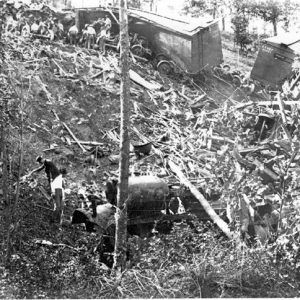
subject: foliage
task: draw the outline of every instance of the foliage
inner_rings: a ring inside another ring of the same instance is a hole
[[[241,13],[237,14],[231,19],[231,21],[233,25],[234,34],[235,34],[234,40],[235,44],[240,45],[242,49],[246,43],[247,44],[250,39],[250,35],[248,34],[248,30],[249,20],[244,14]]]
[[[215,19],[218,15],[218,10],[220,10],[224,9],[225,4],[227,7],[228,3],[223,0],[216,0],[212,1],[204,0],[186,0],[182,9],[182,13],[185,14],[191,15],[193,17],[198,17],[204,15],[204,13],[206,13],[210,15]]]
[[[277,24],[281,17],[283,13],[283,6],[276,1],[274,0],[268,0],[266,1],[259,1],[253,2],[250,8],[251,10],[252,15],[256,16],[261,17],[264,21],[273,23],[274,28],[274,35],[277,35]]]
[[[139,0],[129,0],[128,3],[128,7],[131,8],[135,8],[140,9],[141,7],[141,1]]]
[[[50,221],[51,203],[41,198],[37,187],[24,185],[21,190],[20,202],[15,211],[13,222],[7,223],[5,218],[1,218],[1,228],[0,232],[2,243],[1,251],[2,259],[6,255],[8,246],[6,242],[7,232],[12,233],[11,248],[12,252],[10,266],[5,270],[3,261],[0,268],[5,285],[11,287],[10,294],[3,294],[3,297],[20,298],[93,298],[214,297],[225,296],[238,297],[292,297],[299,296],[299,234],[300,230],[299,209],[297,194],[299,190],[297,165],[299,158],[291,159],[291,155],[297,147],[295,142],[299,139],[298,110],[292,110],[285,113],[295,122],[289,128],[292,140],[287,137],[281,115],[275,110],[268,111],[276,119],[277,129],[262,143],[267,148],[260,152],[252,151],[247,154],[247,159],[251,162],[260,157],[279,174],[280,180],[276,182],[271,181],[264,183],[259,170],[250,170],[239,163],[233,154],[235,148],[248,148],[260,146],[261,127],[254,129],[261,112],[254,104],[254,110],[241,109],[231,106],[231,98],[220,105],[216,114],[206,116],[205,109],[195,118],[197,123],[187,124],[185,115],[180,129],[187,128],[188,143],[183,142],[180,151],[174,147],[176,154],[180,153],[185,158],[193,155],[201,158],[201,165],[185,164],[186,172],[198,179],[204,168],[201,151],[216,146],[213,142],[208,148],[204,140],[208,137],[207,128],[216,133],[225,132],[232,142],[227,143],[225,139],[214,149],[216,155],[209,157],[204,166],[216,177],[206,179],[204,186],[207,192],[213,190],[221,194],[221,200],[237,212],[240,195],[246,195],[254,206],[267,197],[272,198],[274,206],[283,210],[277,239],[265,247],[245,248],[226,242],[218,231],[211,225],[194,222],[194,230],[184,223],[175,224],[173,232],[169,235],[157,235],[148,239],[130,238],[129,243],[133,255],[126,271],[121,278],[115,278],[99,260],[99,255],[96,250],[100,240],[96,234],[88,234],[80,227],[64,227],[60,229]],[[9,125],[8,139],[7,143],[11,164],[9,183],[12,197],[18,166],[17,157],[20,117],[22,113],[18,96],[22,94],[19,89],[25,79],[24,90],[28,89],[27,79],[35,73],[29,68],[28,77],[21,78],[18,67],[11,63],[7,69],[1,64],[1,125]],[[1,46],[7,61],[17,61],[23,54],[17,49],[10,49],[8,44]],[[29,139],[24,145],[30,155],[34,156],[36,149]],[[238,17],[246,19],[249,11],[240,7]],[[25,106],[23,112],[32,113],[29,106]],[[240,26],[241,33],[246,32],[246,26]],[[31,97],[28,101],[40,101]],[[232,225],[238,230],[237,222]]]
[[[265,22],[269,22],[273,24],[274,30],[274,35],[277,35],[277,23],[280,21],[284,21],[284,27],[288,28],[291,15],[291,12],[298,8],[298,4],[295,2],[290,0],[286,0],[282,2],[275,0],[266,0],[268,1],[260,0],[253,1],[245,0],[241,1],[235,0],[233,2],[234,11],[237,16],[241,14],[248,17],[258,17],[265,21]]]
[[[234,40],[235,44],[240,46],[242,51],[243,49],[244,51],[245,46],[251,42],[250,33],[249,35],[248,29],[249,23],[249,19],[251,8],[251,2],[247,0],[240,1],[236,0],[234,0],[232,4],[233,8],[233,13],[231,21],[233,30],[235,35]]]
[[[202,14],[204,13],[204,12],[207,8],[207,4],[205,0],[198,1],[194,1],[186,0],[185,2],[182,10],[183,14],[190,14],[194,17],[198,17]]]
[[[99,242],[95,234],[88,235],[79,229],[68,230],[52,236],[45,236],[48,240],[72,242],[72,247],[56,246],[38,243],[39,239],[33,238],[33,230],[27,235],[22,225],[19,236],[20,246],[13,256],[10,270],[11,276],[7,275],[6,279],[10,286],[13,297],[21,298],[159,298],[214,297],[294,297],[299,296],[298,284],[293,276],[293,266],[290,262],[279,265],[265,248],[260,247],[249,249],[244,247],[240,248],[230,243],[209,223],[205,224],[193,221],[193,229],[184,222],[176,224],[170,235],[159,235],[146,239],[134,237],[129,240],[132,253],[132,259],[127,269],[120,278],[116,278],[99,260],[97,253],[93,251],[95,245]],[[36,219],[44,229],[40,229],[40,234],[51,227],[41,219]],[[289,278],[285,275],[290,273]]]
[[[252,1],[248,0],[240,0],[242,1],[237,0],[233,0],[232,4],[233,10],[236,14],[242,14],[246,16],[249,12],[250,14],[250,9]]]

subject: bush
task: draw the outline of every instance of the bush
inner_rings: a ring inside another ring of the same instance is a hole
[[[95,233],[89,234],[78,227],[66,228],[62,231],[58,231],[36,213],[35,215],[40,221],[35,223],[31,214],[31,229],[28,236],[25,226],[21,226],[18,235],[18,243],[14,244],[15,250],[6,279],[7,284],[10,288],[10,297],[23,298],[164,298],[215,297],[299,297],[299,285],[294,270],[294,265],[275,258],[274,246],[249,248],[238,246],[228,241],[214,225],[208,222],[204,223],[192,220],[192,227],[185,222],[175,223],[171,233],[167,235],[158,234],[150,238],[144,239],[137,237],[129,237],[129,247],[131,251],[131,260],[126,271],[119,277],[112,273],[106,266],[101,263],[96,249],[100,239]],[[44,236],[46,240],[41,240],[39,236]]]

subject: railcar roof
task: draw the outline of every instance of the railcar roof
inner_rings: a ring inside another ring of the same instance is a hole
[[[192,35],[204,28],[211,26],[215,21],[202,19],[202,20],[197,19],[196,21],[191,22],[187,22],[186,20],[178,18],[171,18],[160,15],[150,12],[140,10],[136,9],[128,9],[129,16],[135,17],[149,22],[157,24],[159,26],[164,27],[173,31],[179,32],[183,34]]]
[[[300,33],[288,33],[286,34],[280,35],[264,39],[266,42],[275,43],[273,44],[283,45],[289,48],[295,52],[300,54]]]

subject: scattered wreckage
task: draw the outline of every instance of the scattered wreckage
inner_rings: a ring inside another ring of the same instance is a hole
[[[280,177],[269,160],[277,155],[275,150],[283,151],[284,146],[280,139],[279,128],[291,123],[291,112],[285,109],[286,101],[278,97],[274,100],[258,102],[247,102],[237,103],[230,107],[218,103],[198,87],[197,92],[183,84],[181,90],[171,85],[168,90],[160,90],[156,77],[143,73],[137,68],[138,73],[131,70],[130,74],[132,81],[137,82],[131,89],[134,95],[149,95],[149,99],[156,105],[149,117],[149,109],[143,103],[135,102],[134,117],[142,121],[142,125],[150,126],[149,122],[159,125],[151,134],[151,143],[146,139],[141,138],[140,146],[145,146],[145,148],[134,147],[134,151],[140,155],[146,157],[159,150],[164,154],[159,157],[167,155],[173,156],[189,176],[203,180],[214,177],[211,167],[215,158],[222,153],[224,146],[229,145],[228,149],[235,145],[236,133],[228,127],[222,127],[219,123],[221,117],[227,114],[233,116],[241,111],[248,117],[252,116],[257,121],[243,128],[248,141],[252,130],[253,132],[253,147],[246,147],[238,150],[238,154],[233,158],[243,167],[250,170],[258,169],[266,184],[280,181]],[[111,94],[115,93],[117,89],[108,87],[107,74],[118,74],[117,60],[113,53],[99,59],[88,55],[97,51],[76,49],[75,56],[64,50],[58,51],[53,45],[46,47],[42,46],[36,51],[29,51],[22,63],[34,62],[41,63],[46,59],[49,63],[48,69],[56,69],[56,72],[50,72],[62,81],[67,79],[75,84],[87,84],[100,86]],[[196,196],[186,195],[184,189],[175,189],[176,184],[169,188],[169,194],[179,197],[186,212],[204,211]],[[93,230],[98,222],[95,218],[107,212],[111,218],[113,210],[109,204],[98,202],[101,204],[91,211],[77,211],[82,218],[87,221],[87,230]],[[87,154],[88,146],[98,147],[90,155],[94,158],[91,162],[95,161],[102,155],[99,151],[103,150],[103,144],[79,140],[70,128],[73,121],[68,119],[69,128],[55,115],[57,122],[63,125],[74,141],[80,148],[84,154]],[[168,215],[160,212],[154,217],[143,217],[131,224],[137,227],[144,224],[153,229],[153,223],[161,220],[168,222],[180,220],[188,220],[189,216],[182,213]],[[63,100],[51,93],[51,88],[42,83],[47,80],[44,77],[38,80],[49,102],[59,102]],[[218,194],[213,191],[206,198],[215,198],[210,205],[216,211],[224,212],[226,208],[219,205]],[[276,116],[262,112],[261,108],[266,106],[275,108],[278,113]],[[39,58],[43,50],[49,56]],[[111,81],[113,86],[118,83],[114,76]],[[269,137],[273,137],[274,143],[267,142]],[[285,154],[291,153],[291,149],[287,149]],[[79,74],[85,74],[79,80]],[[39,128],[46,125],[34,125]],[[253,156],[254,160],[249,160],[249,156]],[[158,103],[163,105],[162,110],[158,105]],[[212,185],[208,180],[205,185]],[[193,205],[184,202],[192,201]],[[193,112],[196,104],[200,104]],[[86,69],[90,70],[87,76]],[[32,132],[37,128],[31,128]],[[171,183],[167,181],[168,187]],[[110,137],[107,131],[106,136]],[[246,204],[248,210],[250,206]],[[203,221],[203,216],[199,217]],[[201,189],[195,184],[196,188]]]

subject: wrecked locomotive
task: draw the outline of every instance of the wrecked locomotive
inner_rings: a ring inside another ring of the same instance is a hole
[[[155,176],[133,176],[129,178],[129,196],[127,204],[128,228],[129,234],[146,235],[154,228],[156,221],[163,220],[165,216],[170,214],[170,209],[173,214],[177,213],[176,199],[172,199],[168,184],[162,179]],[[97,205],[96,200],[91,201],[92,205],[92,210],[76,209],[73,214],[72,224],[85,223],[87,231],[93,231],[97,228],[105,231],[110,225],[114,224],[114,219],[115,207],[117,199],[117,180],[107,181],[106,188],[106,199],[108,203]]]
[[[128,186],[129,195],[127,203],[127,228],[129,235],[137,235],[142,237],[150,234],[154,228],[158,229],[165,234],[171,230],[172,223],[165,219],[171,207],[173,213],[177,213],[177,208],[176,204],[170,205],[171,196],[168,185],[163,179],[153,176],[135,176],[129,178],[129,188]],[[98,247],[101,261],[105,263],[110,267],[112,266],[112,253],[114,250],[115,218],[117,195],[117,180],[107,181],[106,190],[106,196],[108,203],[97,205],[97,200],[92,198],[92,210],[78,209],[75,210],[72,217],[72,224],[77,224],[84,223],[87,232],[96,232],[100,234],[102,239]]]

